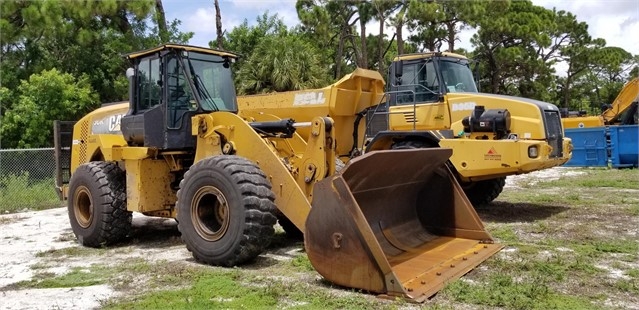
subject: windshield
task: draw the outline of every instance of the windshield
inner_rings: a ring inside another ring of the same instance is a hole
[[[457,60],[450,60],[442,59],[439,64],[442,75],[448,93],[469,92],[478,92],[474,81],[472,72],[468,66],[467,61]]]
[[[220,56],[193,52],[189,52],[188,63],[188,70],[193,80],[193,85],[199,98],[202,109],[206,111],[237,111],[236,95],[230,68],[229,64],[231,60],[226,60]]]
[[[406,105],[422,102],[434,102],[438,101],[438,94],[440,90],[439,81],[437,77],[433,62],[429,60],[423,61],[407,63],[403,63],[402,68],[402,74],[396,77],[396,85],[391,85],[391,90],[393,93],[391,97],[391,104]]]

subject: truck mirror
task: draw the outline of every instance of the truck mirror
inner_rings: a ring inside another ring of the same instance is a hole
[[[399,61],[394,62],[394,74],[397,79],[403,75],[403,61],[399,60]]]
[[[130,67],[126,71],[126,75],[127,79],[128,79],[134,76],[135,74],[135,73],[134,69]]]

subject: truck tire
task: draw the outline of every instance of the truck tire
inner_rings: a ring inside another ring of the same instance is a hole
[[[276,209],[270,183],[257,165],[246,159],[238,156],[221,155],[203,159],[191,167],[185,174],[177,194],[177,210],[178,228],[187,247],[197,261],[211,265],[234,266],[253,259],[263,252],[270,242],[274,232],[273,226],[276,222]]]
[[[78,167],[71,177],[69,187],[68,212],[72,229],[80,244],[90,247],[99,247],[115,243],[125,238],[131,231],[132,212],[127,211],[126,200],[126,175],[115,163],[105,162],[89,162]]]
[[[469,182],[460,182],[460,183],[464,191],[471,202],[475,207],[480,205],[487,204],[491,202],[498,197],[504,188],[505,184],[506,176],[497,178],[479,181]]]
[[[489,203],[496,199],[502,191],[505,185],[505,181],[506,177],[498,177],[500,178],[469,182],[459,182],[473,206],[477,206]],[[394,149],[410,149],[419,148],[438,147],[430,145],[423,141],[417,140],[407,140],[395,143],[392,147]],[[452,171],[456,173],[454,166],[453,167],[449,160],[448,164],[450,165]]]

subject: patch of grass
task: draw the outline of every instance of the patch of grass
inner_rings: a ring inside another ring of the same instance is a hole
[[[639,280],[635,279],[626,280],[624,279],[620,279],[613,283],[614,287],[623,292],[636,294],[639,293]]]
[[[515,232],[513,228],[506,226],[502,226],[490,230],[492,236],[498,239],[502,242],[508,243],[510,244],[519,242],[519,238]]]
[[[109,275],[108,270],[102,267],[82,268],[75,267],[69,273],[62,275],[54,275],[56,274],[46,272],[37,274],[32,280],[17,283],[16,286],[20,288],[60,288],[79,287],[97,285],[106,283]]]
[[[637,169],[581,169],[585,174],[562,177],[557,180],[545,181],[541,181],[536,185],[540,188],[552,188],[556,187],[567,188],[599,188],[603,187],[623,189],[639,189],[639,179],[637,176]]]
[[[37,257],[43,257],[56,258],[76,256],[104,255],[107,254],[107,249],[101,248],[92,248],[80,246],[73,246],[75,247],[70,247],[58,249],[52,249],[39,252],[34,255]]]
[[[632,278],[639,278],[639,269],[635,268],[633,268],[628,270],[624,273],[628,276]]]
[[[112,269],[113,274],[136,274],[137,278],[145,277],[145,290],[140,292],[139,288],[131,288],[127,298],[107,300],[103,303],[104,309],[190,309],[194,308],[207,309],[267,309],[291,307],[305,309],[365,309],[380,308],[384,301],[373,301],[358,294],[352,294],[345,290],[338,297],[323,285],[305,284],[271,277],[257,276],[250,272],[241,268],[229,269],[206,266],[195,266],[178,263],[164,263],[150,264],[142,260],[131,260]],[[122,281],[122,277],[113,277],[110,282]],[[304,259],[299,259],[300,267],[305,268]],[[398,303],[405,304],[404,300]]]
[[[502,307],[508,309],[596,309],[596,305],[590,302],[589,298],[566,295],[557,293],[548,286],[546,281],[541,278],[522,279],[514,280],[510,275],[492,274],[480,285],[461,280],[454,281],[443,290],[443,293],[450,296],[457,301],[471,304],[496,307]]]
[[[131,300],[120,302],[110,302],[105,305],[105,309],[129,309],[133,308],[146,309],[160,309],[223,308],[231,309],[238,308],[269,308],[277,305],[277,300],[266,290],[261,290],[251,289],[238,284],[236,272],[223,272],[219,273],[211,272],[206,272],[201,274],[189,288],[174,290],[167,290],[152,292],[142,296],[136,297]]]
[[[600,240],[593,242],[593,247],[594,245],[596,251],[607,253],[624,253],[631,254],[639,252],[639,244],[637,241],[633,240],[613,239],[615,240]]]
[[[291,261],[291,265],[300,269],[303,271],[313,271],[315,270],[311,263],[306,254],[302,254],[297,256],[292,260]]]
[[[40,210],[61,207],[62,203],[57,196],[55,192],[53,178],[41,181],[34,182],[30,182],[29,177],[29,173],[25,173],[17,175],[0,176],[0,201],[4,201],[0,206],[0,213],[14,213],[26,210]]]

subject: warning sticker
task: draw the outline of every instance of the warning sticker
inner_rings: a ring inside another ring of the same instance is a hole
[[[495,149],[491,147],[491,149],[484,155],[484,159],[487,160],[494,160],[498,161],[501,160],[501,155],[497,153]]]

